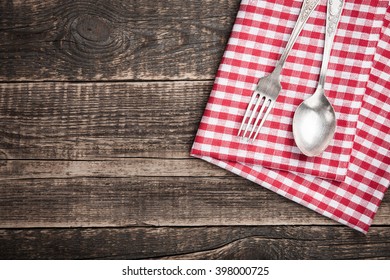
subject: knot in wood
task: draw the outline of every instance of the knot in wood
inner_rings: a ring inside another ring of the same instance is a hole
[[[94,42],[104,42],[108,40],[110,35],[110,28],[108,24],[105,20],[100,18],[96,16],[89,15],[85,15],[78,19],[76,23],[75,30],[80,36],[86,40]]]

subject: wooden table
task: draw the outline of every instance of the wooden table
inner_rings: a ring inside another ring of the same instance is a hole
[[[214,77],[238,9],[240,0],[148,1],[30,0],[0,2],[0,259],[135,259],[152,258],[187,259],[390,259],[390,194],[385,198],[367,236],[334,222],[246,180],[207,163],[189,156],[189,151],[212,86]]]

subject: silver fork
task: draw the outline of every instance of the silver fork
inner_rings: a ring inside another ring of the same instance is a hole
[[[255,140],[260,130],[267,118],[281,90],[280,75],[284,64],[292,48],[311,13],[317,6],[320,0],[304,0],[300,12],[298,19],[285,48],[274,70],[271,74],[261,78],[260,79],[255,89],[249,102],[240,127],[237,136],[241,136],[243,138],[251,140]]]

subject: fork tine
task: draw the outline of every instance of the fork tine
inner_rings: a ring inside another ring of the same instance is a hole
[[[263,99],[259,97],[257,100],[252,112],[250,116],[249,121],[248,121],[244,131],[243,136],[245,139],[245,136],[247,133],[251,123],[252,123],[253,120],[256,115],[257,112],[259,107],[262,100]],[[256,97],[260,94],[256,93],[258,94],[254,94]]]
[[[268,107],[260,124],[257,129],[256,133],[253,138],[254,139],[256,139],[257,135],[258,135],[260,130],[267,118],[271,110],[272,109],[275,102],[276,101],[274,101],[270,99],[266,100],[265,99],[265,103],[269,101],[269,107]]]
[[[237,136],[239,136],[241,134],[242,130],[243,129],[246,122],[246,119],[249,117],[250,109],[252,106],[252,105],[254,102],[257,95],[258,94],[252,94],[252,96],[245,112],[245,114],[240,126]]]
[[[252,136],[260,120],[264,110],[267,104],[267,100],[264,94],[260,94],[259,99],[259,100],[263,100],[264,98],[264,101],[258,113],[252,128],[251,130],[248,138],[251,139],[252,139]]]

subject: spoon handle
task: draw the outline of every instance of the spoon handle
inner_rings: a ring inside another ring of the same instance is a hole
[[[299,16],[291,34],[286,46],[277,64],[276,69],[280,71],[281,71],[286,60],[294,44],[308,19],[310,15],[317,6],[320,0],[304,0],[301,8]]]
[[[331,50],[336,32],[338,24],[340,20],[345,0],[328,0],[327,5],[326,29],[325,34],[325,39],[323,55],[322,64],[320,73],[319,86],[324,87],[327,69],[328,69],[328,62],[329,64]]]

